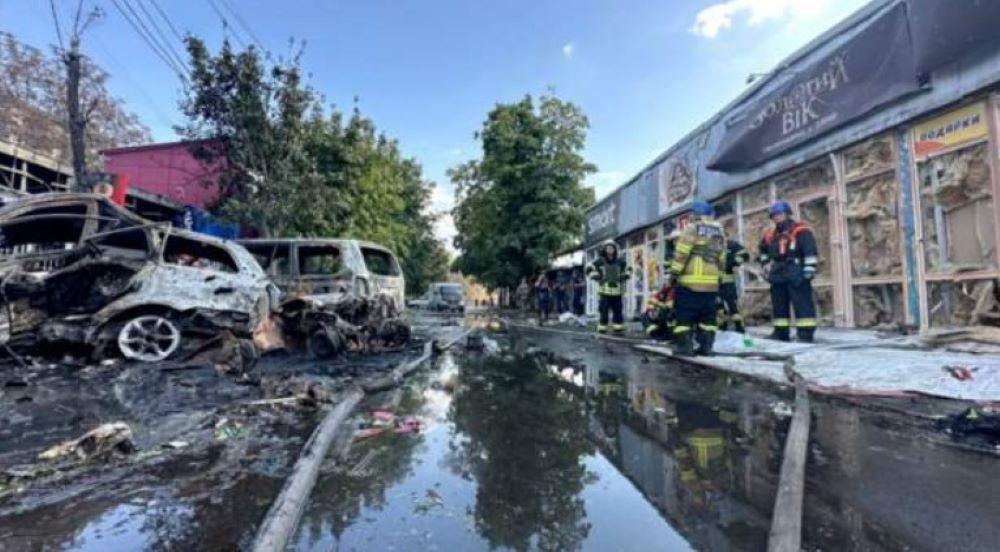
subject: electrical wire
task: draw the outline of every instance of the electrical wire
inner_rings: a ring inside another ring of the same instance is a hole
[[[186,72],[187,66],[183,70],[170,60],[169,55],[164,54],[147,33],[143,31],[145,27],[134,21],[132,19],[119,2],[119,0],[111,0],[111,2],[125,20],[153,52],[172,71],[183,81],[187,82]],[[120,0],[124,2],[127,0]]]
[[[205,0],[220,19],[223,24],[224,31],[228,31],[233,30],[232,35],[242,48],[246,49],[248,47],[247,43],[240,35],[235,28],[230,25],[228,19],[218,6],[213,0]]]
[[[161,28],[154,17],[147,9],[142,0],[135,0],[141,12],[142,11],[150,25],[155,32],[157,37],[173,57],[172,58],[178,65],[187,69],[183,56],[179,55],[175,49],[170,38]]]
[[[184,38],[170,18],[159,4],[157,0],[149,0],[154,9],[158,12],[176,38],[182,43],[184,43]]]

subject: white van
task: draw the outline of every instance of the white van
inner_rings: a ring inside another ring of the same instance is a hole
[[[315,296],[332,295],[352,291],[363,297],[371,297],[378,293],[389,294],[401,311],[405,308],[405,281],[401,267],[396,257],[389,249],[374,243],[350,239],[283,238],[279,239],[248,239],[239,241],[257,260],[279,288],[286,292]]]

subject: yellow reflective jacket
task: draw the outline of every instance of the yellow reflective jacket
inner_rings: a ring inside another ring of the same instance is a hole
[[[669,266],[669,271],[675,275],[678,285],[697,292],[718,292],[720,276],[723,272],[726,243],[725,235],[722,226],[712,218],[704,217],[691,222],[679,236],[672,261]]]

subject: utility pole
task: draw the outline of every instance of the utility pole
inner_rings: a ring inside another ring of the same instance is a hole
[[[70,139],[70,145],[74,175],[73,191],[89,191],[91,185],[89,181],[86,160],[86,131],[90,109],[85,111],[81,105],[80,86],[83,71],[82,67],[83,55],[80,50],[80,38],[89,25],[102,17],[103,13],[99,7],[93,7],[81,21],[84,0],[79,0],[77,7],[69,40],[69,50],[64,45],[59,19],[55,5],[55,0],[49,0],[60,49],[60,57],[66,68],[66,99],[67,123]]]

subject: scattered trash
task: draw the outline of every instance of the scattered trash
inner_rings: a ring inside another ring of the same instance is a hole
[[[223,417],[214,425],[214,434],[217,441],[224,441],[242,435],[245,431],[241,424],[235,422],[231,422],[228,417]]]
[[[967,409],[957,414],[942,419],[940,423],[947,432],[951,434],[953,438],[968,438],[986,441],[992,446],[1000,445],[1000,408],[994,407],[975,406]]]
[[[399,435],[419,433],[422,428],[422,422],[418,419],[412,416],[401,419],[391,412],[382,410],[371,412],[362,423],[362,427],[357,430],[354,435],[354,439],[363,439],[376,436],[391,430],[395,434]]]
[[[125,455],[133,453],[136,449],[132,440],[133,436],[130,427],[123,422],[116,422],[101,425],[78,438],[50,448],[39,454],[39,460],[55,460],[64,458],[68,456],[75,456],[81,460],[87,460],[93,458],[106,458],[118,454]]]
[[[410,417],[405,419],[402,423],[398,424],[394,432],[396,434],[412,434],[421,432],[422,424],[418,419]]]
[[[180,440],[173,440],[175,441],[170,441],[164,444],[164,447],[167,448],[176,450],[177,449],[186,448],[190,444],[188,442]]]
[[[943,367],[943,370],[950,374],[951,376],[960,381],[965,381],[973,379],[973,375],[978,369],[976,366],[971,368],[963,366],[955,366],[949,365]]]

